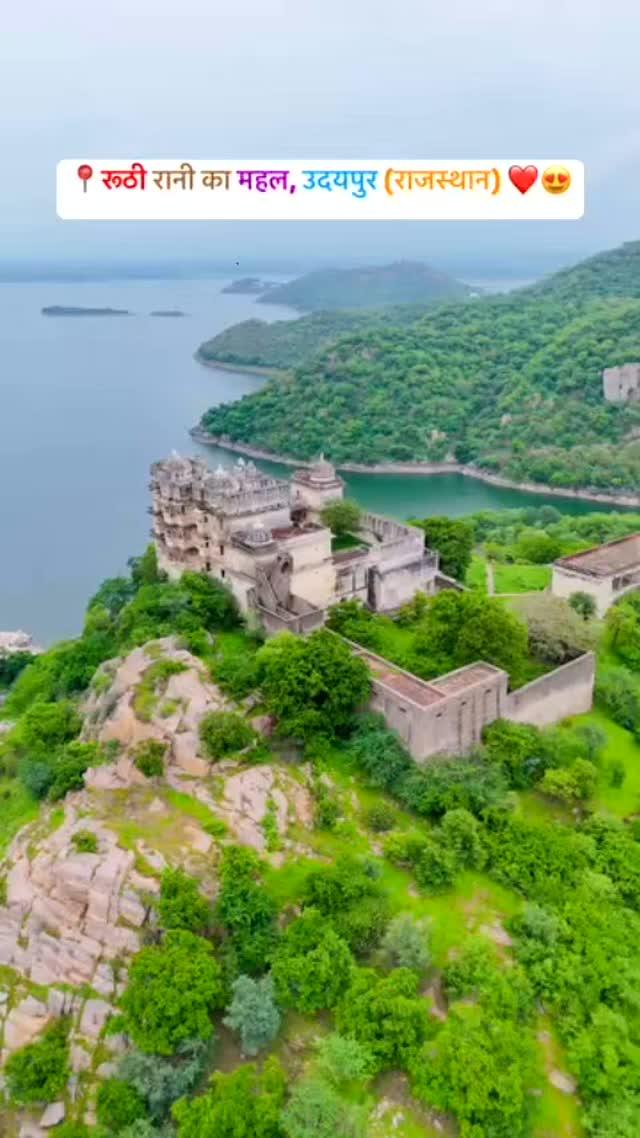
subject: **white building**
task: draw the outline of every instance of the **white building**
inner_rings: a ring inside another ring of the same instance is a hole
[[[376,611],[393,611],[413,598],[417,591],[435,592],[438,569],[438,555],[425,549],[422,531],[370,513],[361,514],[355,549],[333,553],[331,531],[321,523],[322,506],[343,496],[344,485],[331,465],[322,459],[307,469],[296,471],[288,482],[260,472],[254,464],[239,460],[233,468],[211,471],[203,460],[175,456],[153,465],[151,472],[153,534],[160,566],[173,578],[188,570],[204,572],[229,584],[243,611],[256,615],[268,633],[288,628],[303,633],[324,623],[327,607],[343,599],[358,598]]]
[[[640,533],[607,543],[579,553],[560,558],[553,564],[552,585],[552,594],[568,599],[573,593],[582,592],[592,596],[596,604],[598,616],[602,617],[613,603],[624,595],[640,588]]]

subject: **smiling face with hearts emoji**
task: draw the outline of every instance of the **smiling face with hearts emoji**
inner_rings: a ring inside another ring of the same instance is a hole
[[[542,179],[542,184],[545,190],[550,193],[555,195],[564,193],[569,187],[571,183],[571,176],[566,168],[559,166],[550,167],[544,171]]]

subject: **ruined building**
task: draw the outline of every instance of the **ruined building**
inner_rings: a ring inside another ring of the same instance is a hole
[[[640,402],[640,363],[628,363],[621,366],[608,368],[603,371],[603,391],[604,399],[608,402],[615,403]]]
[[[421,531],[375,514],[362,513],[357,536],[358,546],[342,552],[332,552],[332,534],[319,517],[324,505],[343,496],[344,484],[330,464],[322,459],[307,469],[296,471],[288,482],[260,472],[253,463],[238,461],[233,468],[211,471],[203,460],[175,455],[151,466],[153,535],[160,565],[173,578],[188,570],[204,572],[229,584],[243,611],[253,615],[269,634],[287,629],[305,633],[323,624],[328,607],[344,599],[359,599],[376,612],[393,612],[419,592],[433,593],[438,575],[438,554],[425,550]]]

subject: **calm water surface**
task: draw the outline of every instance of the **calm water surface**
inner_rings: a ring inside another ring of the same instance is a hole
[[[261,386],[258,378],[200,367],[191,357],[198,343],[229,325],[252,316],[270,320],[294,316],[288,309],[257,305],[252,297],[221,295],[224,279],[203,281],[135,281],[71,284],[0,284],[0,629],[27,629],[43,644],[79,632],[87,599],[104,577],[123,571],[128,556],[141,551],[149,540],[148,467],[174,448],[190,454],[196,449],[213,465],[234,462],[234,456],[209,448],[194,448],[187,433],[206,407],[234,399]],[[354,475],[348,478],[348,493],[370,508],[401,518],[432,513],[463,514],[477,509],[540,503],[544,499],[489,487],[453,475],[434,478]],[[40,307],[51,304],[127,308],[136,314],[129,317],[42,317]],[[186,318],[151,318],[150,311],[177,307],[189,314]],[[556,507],[582,513],[593,506],[554,499]]]

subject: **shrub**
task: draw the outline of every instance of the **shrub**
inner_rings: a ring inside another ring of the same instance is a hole
[[[162,874],[160,894],[158,904],[159,923],[166,930],[186,930],[197,934],[206,930],[210,923],[212,914],[208,902],[200,894],[197,881],[179,868],[175,869],[166,868]]]
[[[98,852],[98,843],[97,836],[92,831],[86,830],[78,830],[72,836],[72,842],[77,852],[82,853],[90,853],[94,854]]]
[[[593,763],[583,759],[577,759],[567,768],[560,768],[547,771],[539,789],[544,793],[568,803],[583,802],[592,796],[596,789],[598,774],[597,770]]]
[[[379,803],[367,810],[364,817],[367,828],[377,833],[386,832],[392,830],[396,820],[396,815],[392,808],[386,803]]]
[[[387,728],[383,716],[372,713],[366,713],[357,717],[355,730],[348,743],[347,755],[368,777],[373,786],[393,790],[400,782],[402,778],[413,769],[413,763],[396,734]]]
[[[590,594],[580,591],[571,594],[568,602],[572,609],[586,621],[594,617],[596,613],[597,609],[596,601]]]
[[[279,1030],[281,1017],[275,1001],[273,980],[269,975],[257,980],[241,975],[234,982],[232,988],[232,1000],[223,1022],[231,1029],[238,1032],[240,1036],[243,1054],[252,1057],[274,1040]]]
[[[288,1102],[281,1115],[282,1127],[287,1138],[365,1138],[367,1109],[365,1105],[352,1103],[343,1098],[332,1085],[315,1076],[309,1076],[294,1085]]]
[[[426,1003],[418,994],[418,978],[414,972],[399,967],[383,977],[368,967],[354,970],[351,984],[339,1004],[336,1013],[336,1023],[340,1033],[356,1039],[370,1050],[378,1070],[389,1068],[405,1068],[426,1037],[428,1026],[428,1015]]]
[[[156,1055],[150,1056],[135,1050],[128,1051],[118,1065],[117,1077],[132,1086],[145,1103],[152,1123],[161,1124],[165,1120],[174,1102],[191,1092],[200,1083],[210,1059],[210,1046],[200,1039],[186,1041],[179,1046],[175,1055],[169,1060]],[[137,1138],[146,1138],[141,1134]]]
[[[53,1102],[62,1094],[70,1074],[68,1063],[67,1034],[67,1023],[61,1019],[46,1030],[39,1039],[14,1052],[6,1062],[5,1073],[10,1098],[16,1105],[27,1106],[32,1104]]]
[[[208,714],[202,719],[199,729],[200,739],[204,750],[209,759],[216,760],[226,755],[240,751],[247,747],[255,737],[255,733],[247,722],[236,712],[215,711]]]
[[[414,871],[418,883],[421,887],[435,891],[447,889],[453,884],[455,878],[456,860],[453,854],[434,839],[429,837],[426,841]]]
[[[381,958],[386,968],[407,968],[419,974],[424,973],[430,964],[429,929],[423,922],[416,922],[408,913],[401,913],[391,921],[384,935],[381,946]]]
[[[108,1131],[116,1134],[123,1129],[146,1115],[146,1111],[144,1101],[137,1091],[129,1084],[117,1078],[109,1078],[99,1086],[96,1102],[96,1112],[98,1123]]]
[[[453,856],[456,866],[461,869],[481,869],[484,865],[486,858],[481,837],[480,825],[475,817],[467,810],[459,808],[447,812],[443,817],[439,833],[440,841]]]
[[[334,535],[339,536],[357,530],[360,522],[361,510],[357,502],[346,499],[342,500],[338,499],[327,503],[321,510],[321,518],[323,525],[330,529]]]
[[[355,1039],[333,1033],[320,1039],[317,1045],[317,1065],[324,1078],[338,1087],[353,1083],[363,1083],[369,1080],[375,1072],[375,1062],[369,1048]]]
[[[597,677],[596,688],[596,699],[604,706],[616,723],[636,734],[640,734],[640,683],[630,671],[622,666],[608,669]]]
[[[154,739],[148,739],[139,743],[135,749],[134,756],[134,762],[137,769],[147,778],[158,777],[164,773],[164,760],[167,748],[166,744]]]

